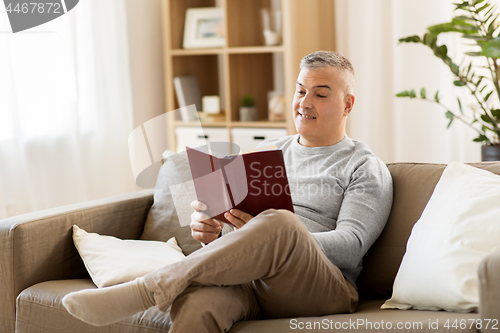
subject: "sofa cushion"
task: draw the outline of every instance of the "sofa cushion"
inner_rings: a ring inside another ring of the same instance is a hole
[[[384,333],[405,332],[431,332],[435,333],[446,332],[477,333],[478,331],[471,323],[480,318],[477,313],[460,313],[421,311],[414,310],[404,311],[379,309],[384,300],[366,300],[360,302],[354,314],[338,314],[319,317],[309,317],[237,322],[228,333],[264,333],[287,332],[333,332],[337,333],[368,332]],[[447,322],[450,327],[456,322],[460,327],[460,321],[468,323],[465,327],[455,329],[446,327]]]
[[[421,216],[413,228],[407,245],[407,249],[395,279],[392,298],[385,303],[383,308],[416,309],[424,310],[473,311],[477,310],[479,303],[478,277],[477,272],[479,264],[486,256],[500,249],[500,226],[499,222],[500,210],[500,176],[486,171],[454,161],[447,166]]]
[[[171,237],[175,237],[184,254],[188,255],[201,247],[201,243],[195,240],[191,235],[189,215],[188,217],[181,215],[182,221],[179,220],[169,186],[179,185],[192,180],[186,154],[184,153],[175,154],[168,157],[160,169],[154,193],[154,202],[148,214],[141,239],[146,240],[168,241]]]
[[[160,311],[155,306],[144,312],[139,313],[118,323],[101,327],[96,327],[83,322],[69,314],[63,306],[61,300],[68,293],[84,289],[97,288],[90,279],[77,279],[73,280],[64,280],[43,282],[26,289],[17,297],[16,333],[30,333],[34,332],[41,333],[66,333],[70,332],[87,333],[150,333],[167,332],[171,324],[169,313]]]
[[[61,301],[64,296],[70,292],[92,288],[96,288],[90,279],[85,280],[64,280],[43,282],[26,289],[18,296],[17,305],[16,333],[66,333],[70,332],[87,333],[149,333],[168,332],[171,324],[168,312],[161,312],[155,307],[135,315],[118,323],[101,327],[91,326],[71,316],[64,308]],[[391,333],[399,330],[394,329],[400,323],[413,325],[414,329],[407,329],[406,331],[422,332],[429,327],[429,322],[438,324],[437,329],[431,329],[432,333],[447,332],[451,331],[444,326],[447,322],[452,323],[456,320],[470,322],[480,317],[477,313],[457,313],[422,311],[381,310],[380,307],[384,300],[360,301],[355,314],[340,314],[317,317],[289,319],[282,319],[247,321],[238,322],[231,328],[230,333],[265,333],[305,331],[310,332],[361,332],[366,331]],[[453,329],[452,332],[477,333],[477,329],[471,329],[468,324],[464,329]],[[308,321],[312,326],[316,322],[316,329],[308,330],[299,330],[298,325],[305,325]],[[319,325],[327,323],[334,326],[333,330],[318,329]],[[383,320],[385,329],[370,329],[369,325],[381,325]],[[355,329],[351,326],[353,322],[360,324]],[[346,327],[349,323],[350,327],[337,329],[335,325]],[[297,325],[297,329],[292,328]]]
[[[361,299],[369,299],[390,298],[392,294],[392,287],[400,264],[406,250],[406,244],[411,232],[412,227],[419,218],[433,192],[436,185],[446,165],[442,164],[412,163],[387,164],[393,179],[393,204],[390,216],[385,228],[380,236],[364,257],[363,262],[363,269],[357,281],[359,291]],[[468,164],[486,170],[500,175],[500,162],[484,162]]]
[[[167,242],[136,240],[122,240],[112,236],[100,235],[96,233],[88,233],[74,224],[73,229],[73,239],[76,247],[95,285],[100,288],[134,280],[158,269],[181,260],[185,258],[174,237],[170,238]]]

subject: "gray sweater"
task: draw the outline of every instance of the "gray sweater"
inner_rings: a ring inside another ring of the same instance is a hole
[[[330,261],[340,268],[345,277],[354,284],[362,268],[362,259],[364,255],[380,234],[386,224],[392,204],[392,178],[386,166],[369,148],[365,143],[345,137],[335,145],[320,147],[303,147],[298,142],[298,134],[281,138],[267,140],[261,143],[259,147],[277,145],[283,152],[295,213],[308,229]]]

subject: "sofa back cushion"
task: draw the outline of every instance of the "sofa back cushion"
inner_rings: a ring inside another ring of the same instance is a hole
[[[191,175],[186,153],[182,153],[170,155],[160,169],[154,193],[154,202],[149,212],[144,226],[144,230],[140,240],[168,241],[171,237],[175,237],[178,244],[186,256],[201,248],[201,243],[191,236],[191,230],[189,224],[190,220],[190,216],[181,216],[185,219],[181,222],[177,213],[172,194],[169,186],[191,181]],[[185,208],[190,212],[191,209],[188,201]]]
[[[365,256],[363,262],[363,269],[357,282],[361,298],[390,298],[392,294],[392,286],[406,249],[406,244],[413,226],[420,217],[430,197],[446,166],[445,164],[405,163],[387,164],[393,178],[394,197],[391,213],[384,231]],[[485,162],[468,164],[500,175],[500,162]]]

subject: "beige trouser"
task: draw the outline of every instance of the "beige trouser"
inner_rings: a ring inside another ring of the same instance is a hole
[[[293,213],[283,210],[267,210],[254,218],[242,228],[226,235],[190,255],[183,260],[147,275],[145,279],[147,288],[152,291],[159,308],[164,311],[171,305],[172,332],[227,332],[234,323],[240,320],[264,318],[285,318],[311,316],[320,316],[335,313],[348,313],[354,311],[358,300],[358,296],[355,286],[346,280],[339,269],[329,261],[302,223]]]

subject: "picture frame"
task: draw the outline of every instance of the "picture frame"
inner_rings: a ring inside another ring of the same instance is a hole
[[[198,48],[223,47],[225,45],[224,22],[224,12],[222,7],[206,7],[204,8],[191,8],[187,9],[184,29],[183,48],[187,49]]]

